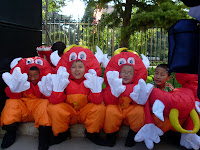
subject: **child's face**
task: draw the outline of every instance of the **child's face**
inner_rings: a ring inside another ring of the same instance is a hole
[[[134,74],[134,70],[132,66],[128,65],[124,65],[126,66],[123,66],[120,72],[120,76],[122,79],[123,84],[127,84],[131,82],[133,78]]]
[[[39,81],[39,71],[37,70],[29,70],[28,75],[28,81],[34,84],[35,86]]]
[[[170,78],[172,77],[168,76],[168,73],[165,68],[159,67],[157,67],[155,71],[154,77],[154,81],[157,87],[164,87],[166,82],[170,80]]]
[[[71,72],[72,76],[76,79],[81,79],[83,76],[85,72],[85,68],[83,63],[80,61],[74,61],[71,67]]]

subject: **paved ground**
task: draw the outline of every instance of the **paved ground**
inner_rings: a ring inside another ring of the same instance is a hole
[[[125,140],[125,138],[121,137],[117,139],[117,144],[113,147],[109,147],[99,146],[92,143],[84,138],[72,137],[71,139],[57,145],[54,145],[49,148],[49,150],[91,150],[133,150],[148,150],[145,145],[144,143],[138,143],[133,147],[129,148],[124,146]],[[23,135],[24,136],[18,136],[16,142],[10,147],[5,150],[37,150],[38,142],[36,137],[31,136],[27,136]],[[182,150],[183,148],[170,144],[168,144],[165,142],[160,142],[160,143],[155,145],[153,150]],[[0,138],[0,143],[2,140],[2,138]]]

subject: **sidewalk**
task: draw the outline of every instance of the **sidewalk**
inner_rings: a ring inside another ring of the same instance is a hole
[[[126,147],[124,146],[125,140],[125,138],[123,137],[118,138],[117,141],[116,145],[113,147],[108,147],[100,146],[96,145],[89,141],[84,138],[74,137],[75,138],[72,137],[71,139],[64,141],[64,142],[57,145],[54,145],[49,148],[49,150],[91,150],[148,150],[146,147],[144,143],[138,143],[133,147]],[[10,147],[5,150],[37,150],[38,148],[38,141],[37,137],[29,136],[21,135],[23,136],[18,136],[15,143]],[[179,147],[174,145],[168,144],[162,141],[158,144],[155,144],[154,148],[153,150],[181,150],[184,148]],[[2,139],[2,137],[0,140],[1,143]]]

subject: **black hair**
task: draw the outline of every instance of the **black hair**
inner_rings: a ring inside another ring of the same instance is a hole
[[[168,74],[169,77],[171,74],[169,71],[169,69],[168,64],[159,64],[156,68],[160,67],[166,69],[166,71]]]
[[[38,67],[34,66],[29,69],[31,70],[35,70],[39,71]]]
[[[61,41],[58,41],[54,43],[51,48],[53,52],[57,50],[58,50],[58,55],[62,55],[65,48],[66,48],[66,44]]]

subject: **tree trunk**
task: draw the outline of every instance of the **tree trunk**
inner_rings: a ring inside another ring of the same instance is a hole
[[[129,29],[131,16],[132,8],[132,1],[134,0],[126,0],[125,9],[125,11],[123,17],[123,24],[121,38],[121,47],[125,47],[129,48],[129,44],[130,34]]]

